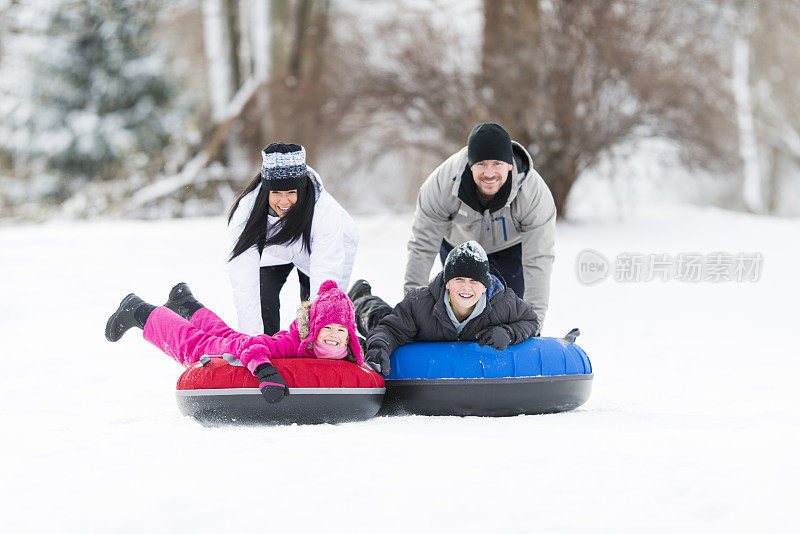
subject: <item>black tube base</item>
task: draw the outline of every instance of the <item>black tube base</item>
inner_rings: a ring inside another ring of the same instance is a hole
[[[513,378],[424,379],[385,380],[386,392],[379,415],[402,415],[406,414],[468,416],[503,416],[528,415],[563,412],[577,408],[588,400],[591,390],[593,374]]]
[[[292,393],[276,404],[268,404],[258,391],[239,394],[209,394],[207,390],[190,391],[180,390],[175,393],[180,411],[185,415],[191,416],[205,426],[242,425],[269,425],[341,423],[366,420],[375,416],[380,408],[383,397],[383,389],[369,393],[357,394],[325,394],[317,395]]]

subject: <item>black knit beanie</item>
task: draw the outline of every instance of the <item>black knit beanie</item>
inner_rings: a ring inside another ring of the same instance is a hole
[[[470,167],[478,162],[486,160],[494,160],[503,161],[513,165],[513,153],[511,140],[509,134],[499,125],[495,123],[483,123],[475,127],[469,135],[467,144],[468,148],[468,163]]]
[[[305,160],[306,153],[304,147],[294,144],[288,144],[280,142],[272,143],[262,150],[262,159],[261,178],[262,184],[265,189],[277,191],[285,191],[299,189],[308,178],[308,171]]]
[[[489,267],[489,261],[485,250],[475,241],[468,241],[453,248],[449,253],[445,261],[444,268],[444,282],[446,283],[450,280],[457,277],[467,277],[479,281],[487,288],[491,286]]]

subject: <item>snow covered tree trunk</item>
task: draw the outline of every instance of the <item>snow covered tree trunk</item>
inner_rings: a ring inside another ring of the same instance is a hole
[[[237,59],[238,53],[234,45],[234,41],[229,20],[230,13],[229,4],[230,0],[204,0],[202,5],[204,29],[204,41],[208,65],[209,90],[212,112],[212,118],[217,125],[226,119],[226,111],[237,89],[234,67],[238,73]],[[245,166],[247,152],[241,145],[237,131],[233,128],[225,141],[225,152],[228,165],[233,168],[233,172],[238,172],[238,167]]]
[[[800,209],[797,201],[800,191],[800,93],[797,83],[800,78],[800,57],[797,53],[800,42],[800,1],[770,2],[746,7],[752,15],[753,26],[749,36],[749,62],[755,134],[758,143],[759,167],[764,209],[766,213],[784,215],[799,215]]]
[[[762,195],[757,143],[750,82],[750,36],[752,32],[752,17],[744,13],[743,30],[735,39],[733,50],[733,90],[737,111],[737,119],[739,130],[739,145],[740,153],[744,166],[744,178],[742,192],[743,200],[747,209],[755,213],[763,213],[764,207]]]
[[[269,94],[267,88],[267,83],[270,78],[270,71],[272,67],[271,55],[271,42],[272,38],[270,10],[271,0],[252,0],[251,9],[249,18],[252,56],[253,74],[254,79],[261,83],[261,87],[256,96],[256,106],[258,110],[269,110]],[[261,132],[269,132],[272,127],[269,113],[262,113],[258,125]]]
[[[226,22],[225,5],[224,0],[203,0],[204,43],[208,65],[209,94],[212,112],[212,119],[216,122],[223,120],[225,109],[232,97],[234,92],[231,67],[228,60],[231,54],[231,41]]]
[[[256,0],[236,0],[237,7],[235,24],[239,38],[235,40],[237,45],[237,51],[238,69],[240,84],[251,77],[253,73],[252,40],[251,30],[252,26],[252,16],[251,9]]]
[[[270,55],[270,49],[271,31],[269,17],[269,0],[252,0],[250,23],[250,31],[252,51],[253,69],[253,74],[255,78],[261,81],[265,81],[268,79],[271,66]]]

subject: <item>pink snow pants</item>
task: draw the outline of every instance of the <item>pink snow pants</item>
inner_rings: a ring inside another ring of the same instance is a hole
[[[157,347],[185,367],[193,365],[204,355],[212,356],[217,355],[230,354],[239,358],[254,374],[256,368],[263,363],[269,363],[269,357],[262,351],[246,351],[250,347],[261,346],[256,338],[233,330],[220,318],[207,308],[202,308],[194,313],[189,322],[168,308],[158,306],[150,315],[143,330],[143,338]]]

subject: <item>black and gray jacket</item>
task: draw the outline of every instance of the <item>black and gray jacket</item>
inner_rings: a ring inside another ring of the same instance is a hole
[[[468,322],[459,335],[447,313],[444,300],[446,290],[442,271],[427,286],[414,289],[407,293],[405,297],[369,334],[367,341],[367,350],[377,348],[392,352],[400,346],[409,341],[475,341],[480,333],[491,326],[503,326],[509,333],[513,345],[535,336],[539,329],[539,321],[531,306],[516,296],[512,290],[506,288],[497,276],[491,275],[492,283],[486,292],[487,299],[486,306],[482,313]]]

